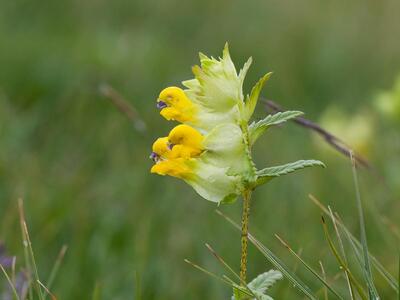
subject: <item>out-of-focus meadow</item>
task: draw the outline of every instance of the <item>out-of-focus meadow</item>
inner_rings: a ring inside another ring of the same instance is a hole
[[[23,197],[33,246],[41,277],[47,278],[62,245],[67,244],[69,248],[52,290],[61,299],[89,299],[96,289],[102,299],[132,299],[140,292],[142,299],[229,299],[231,291],[227,287],[187,265],[182,259],[188,258],[218,273],[223,269],[203,245],[207,241],[232,265],[238,268],[240,250],[239,233],[214,212],[215,204],[205,201],[181,181],[148,173],[152,163],[148,158],[153,139],[166,134],[174,124],[161,118],[155,104],[159,90],[192,77],[190,66],[198,63],[198,50],[217,57],[228,40],[234,62],[239,68],[250,55],[255,60],[245,83],[246,92],[266,71],[275,72],[262,94],[286,108],[304,111],[306,116],[342,138],[370,161],[373,170],[359,169],[361,193],[366,209],[367,231],[370,250],[393,274],[397,273],[400,198],[400,82],[395,83],[400,71],[400,2],[395,0],[369,1],[217,1],[213,0],[193,1],[50,1],[1,0],[0,8],[0,238],[6,245],[9,253],[17,256],[17,265],[22,265],[23,255],[16,200]],[[355,235],[359,233],[350,160],[325,145],[324,141],[305,129],[290,123],[283,127],[273,128],[253,149],[259,166],[275,165],[299,159],[315,158],[326,162],[327,169],[311,169],[274,181],[254,193],[250,230],[293,269],[297,263],[275,238],[278,232],[316,268],[320,259],[332,281],[339,270],[325,240],[320,223],[320,212],[307,196],[311,193],[338,212]],[[101,92],[100,86],[109,84],[132,105],[146,125],[146,130],[140,132]],[[254,247],[250,247],[249,278],[272,267]],[[283,279],[269,292],[275,299],[298,299],[302,296]],[[393,293],[384,281],[376,274],[376,285],[384,299],[394,299]],[[241,206],[238,201],[235,205],[219,207],[228,215],[239,221]],[[297,274],[317,291],[321,286],[298,265]],[[256,115],[259,119],[266,114],[264,106],[258,105]]]

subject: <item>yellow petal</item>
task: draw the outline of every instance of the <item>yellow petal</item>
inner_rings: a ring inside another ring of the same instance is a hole
[[[169,120],[181,122],[189,122],[193,120],[193,115],[188,113],[185,114],[185,112],[177,109],[174,107],[165,107],[167,108],[163,108],[160,112],[160,115],[164,117],[167,120]]]
[[[204,150],[203,149],[203,145],[202,145],[204,138],[202,134],[198,131],[189,125],[182,124],[173,128],[170,132],[168,136],[169,142],[174,145],[181,145],[192,148],[198,151]]]
[[[195,119],[196,108],[194,103],[187,97],[185,93],[181,88],[175,87],[169,87],[160,92],[158,100],[165,103],[169,106],[162,109],[160,113],[162,116],[168,120],[175,120],[181,122],[193,122]]]
[[[182,145],[174,145],[170,153],[169,157],[172,158],[188,158],[195,157],[201,154],[202,150]]]
[[[168,137],[160,137],[162,138],[158,138],[153,144],[152,147],[152,151],[160,156],[166,156],[167,153],[171,151],[170,150],[168,147]]]
[[[191,168],[186,164],[186,160],[182,158],[176,158],[178,159],[173,159],[169,160],[161,161],[155,164],[151,169],[151,173],[155,173],[161,175],[168,175],[179,178],[188,178],[193,172]]]

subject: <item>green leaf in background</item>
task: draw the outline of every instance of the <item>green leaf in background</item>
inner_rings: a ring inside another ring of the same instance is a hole
[[[272,300],[273,298],[265,294],[268,288],[272,286],[276,281],[280,280],[284,277],[281,272],[276,270],[270,270],[266,272],[259,275],[250,282],[247,286],[255,296],[255,299],[260,300]],[[232,299],[236,300],[249,299],[249,296],[245,294],[241,291],[243,287],[234,287],[234,293]]]
[[[360,240],[362,245],[363,261],[361,265],[366,283],[368,288],[369,297],[373,299],[379,300],[380,297],[374,283],[371,267],[367,242],[366,230],[362,203],[358,180],[356,167],[356,163],[354,159],[353,153],[351,151],[350,155],[352,164],[353,177],[356,194],[357,207],[359,216],[360,235]]]
[[[318,160],[300,160],[298,161],[278,166],[270,167],[257,171],[258,180],[257,181],[257,185],[264,183],[269,180],[273,178],[288,174],[307,167],[318,166],[325,167],[324,163]]]
[[[275,114],[271,115],[269,115],[263,119],[257,122],[253,122],[249,127],[250,140],[251,144],[254,144],[257,139],[263,134],[265,130],[274,125],[278,125],[285,122],[289,120],[297,117],[303,114],[303,112],[297,111],[285,111],[283,112],[279,112]],[[253,90],[252,93],[253,95]]]
[[[259,275],[251,281],[248,285],[249,288],[254,292],[264,294],[267,290],[270,287],[277,281],[283,278],[283,276],[281,272],[276,270],[270,270],[266,272]]]

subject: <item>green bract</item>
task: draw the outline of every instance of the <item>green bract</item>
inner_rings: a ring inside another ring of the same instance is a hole
[[[184,91],[187,96],[197,107],[197,115],[195,120],[190,124],[197,128],[208,131],[221,124],[228,123],[234,123],[239,124],[240,120],[240,111],[243,101],[243,97],[242,86],[245,75],[251,63],[251,59],[248,61],[238,75],[234,65],[229,54],[228,46],[226,45],[223,51],[223,56],[218,60],[214,58],[209,58],[200,52],[200,58],[201,66],[195,66],[191,68],[196,78],[182,82],[184,86],[188,88]]]

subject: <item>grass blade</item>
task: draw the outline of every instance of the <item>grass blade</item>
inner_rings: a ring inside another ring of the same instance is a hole
[[[231,282],[219,276],[214,273],[213,273],[198,265],[187,259],[184,259],[184,263],[185,262],[190,265],[196,269],[197,269],[202,272],[214,278],[219,280],[228,285],[231,286]]]
[[[53,284],[62,262],[66,252],[68,248],[66,245],[63,245],[59,253],[55,263],[51,271],[49,278],[47,282],[47,289],[51,289],[52,285]],[[45,297],[46,299],[46,294]]]
[[[318,299],[307,285],[300,280],[293,272],[289,270],[285,264],[277,257],[276,257],[274,253],[266,247],[253,236],[249,232],[248,237],[251,243],[269,260],[271,264],[283,274],[290,282],[293,286],[297,288],[305,295],[312,300],[316,300]],[[215,211],[238,230],[241,230],[240,226],[234,221],[225,215],[221,211],[217,210]]]
[[[352,166],[353,178],[355,187],[356,195],[357,206],[359,217],[359,223],[361,236],[360,238],[362,246],[363,253],[364,275],[368,288],[370,294],[375,300],[380,298],[374,284],[369,257],[368,249],[366,232],[364,216],[358,180],[355,159],[351,150],[350,155]]]
[[[13,299],[16,300],[20,300],[20,299],[13,283],[3,266],[3,265],[0,264],[0,268],[6,278],[6,279],[9,284],[13,295]]]
[[[217,275],[194,263],[187,259],[184,259],[185,262],[202,272],[224,283],[233,288],[237,288],[241,290],[241,292],[242,292],[249,296],[254,296],[247,291],[248,290],[243,289],[232,280],[228,277],[224,275],[221,277]]]
[[[324,280],[325,282],[326,280],[326,275],[323,265],[321,261],[319,261],[320,266],[322,275],[322,277]],[[324,298],[325,300],[329,300],[328,295],[328,289],[325,285],[324,288]]]
[[[399,284],[397,281],[389,271],[369,252],[369,257],[374,267],[393,289],[399,294]],[[341,220],[335,217],[337,224],[340,228],[352,242],[356,245],[358,249],[361,249],[361,244],[357,238],[351,233]],[[313,202],[313,203],[319,207],[322,212],[328,216],[331,216],[328,210],[317,198],[310,194],[309,197]]]
[[[34,273],[35,281],[34,280],[35,283],[36,291],[40,300],[44,300],[44,296],[40,285],[39,283],[40,281],[38,273],[38,271],[34,256],[32,245],[30,240],[28,231],[27,226],[25,222],[23,222],[23,226],[25,233],[26,242],[28,247],[28,251],[32,265]]]
[[[258,298],[251,290],[248,286],[247,283],[242,281],[239,274],[238,274],[234,271],[232,267],[230,267],[216,251],[207,243],[205,245],[206,247],[220,263],[236,277],[239,281],[241,286],[242,286],[248,291],[251,296],[257,298],[257,300],[259,300]]]
[[[11,277],[12,283],[14,283],[15,285],[16,279],[16,256],[14,256],[12,260],[11,273]]]
[[[24,211],[23,206],[23,202],[20,198],[18,202],[19,210],[21,227],[22,231],[24,251],[26,259],[30,274],[33,273],[35,277],[33,281],[39,300],[44,300],[44,296],[40,285],[38,282],[40,281],[36,264],[35,260],[32,246],[29,235],[28,229],[26,224]],[[32,280],[29,281],[32,282]]]
[[[349,269],[347,265],[343,260],[337,250],[330,236],[324,217],[322,217],[322,224],[325,236],[329,246],[334,256],[337,260],[341,268],[348,273],[349,277],[349,280],[352,282],[361,298],[365,300],[367,300],[368,299],[366,294],[363,289],[360,283],[358,282]]]
[[[28,291],[29,299],[33,299],[32,278],[32,265],[30,259],[27,240],[25,234],[24,225],[25,219],[23,207],[23,200],[20,198],[18,201],[19,214],[21,231],[23,248],[24,252],[25,265],[27,270]]]
[[[56,296],[52,293],[50,291],[44,284],[39,281],[38,282],[38,283],[41,287],[42,285],[42,287],[51,298],[53,300],[57,300]]]
[[[333,223],[335,231],[339,244],[343,259],[346,264],[348,264],[348,262],[342,239],[340,233],[338,229],[336,220],[332,211],[330,207],[328,206],[329,211],[332,223]],[[354,292],[351,281],[350,280],[347,271],[345,271],[345,273],[347,284],[349,289],[350,295],[351,300],[354,300],[355,298]]]
[[[22,230],[23,230],[24,245],[27,249],[29,259],[33,272],[35,279],[33,282],[38,296],[39,300],[44,300],[44,296],[41,287],[39,283],[40,281],[36,264],[35,260],[32,246],[27,226],[24,218],[23,207],[23,203],[21,199],[20,198],[19,205],[19,209],[20,213]]]
[[[276,237],[284,247],[304,265],[323,285],[339,299],[344,299],[343,297],[338,294],[324,278],[323,278],[308,264],[291,248],[289,244],[276,234],[275,235]],[[322,263],[320,262],[322,270],[323,270]]]
[[[240,280],[240,276],[234,271],[232,267],[231,267],[224,261],[220,255],[218,255],[216,251],[207,243],[205,245],[206,247],[220,263],[230,271],[238,280]],[[245,284],[244,282],[243,284]]]

